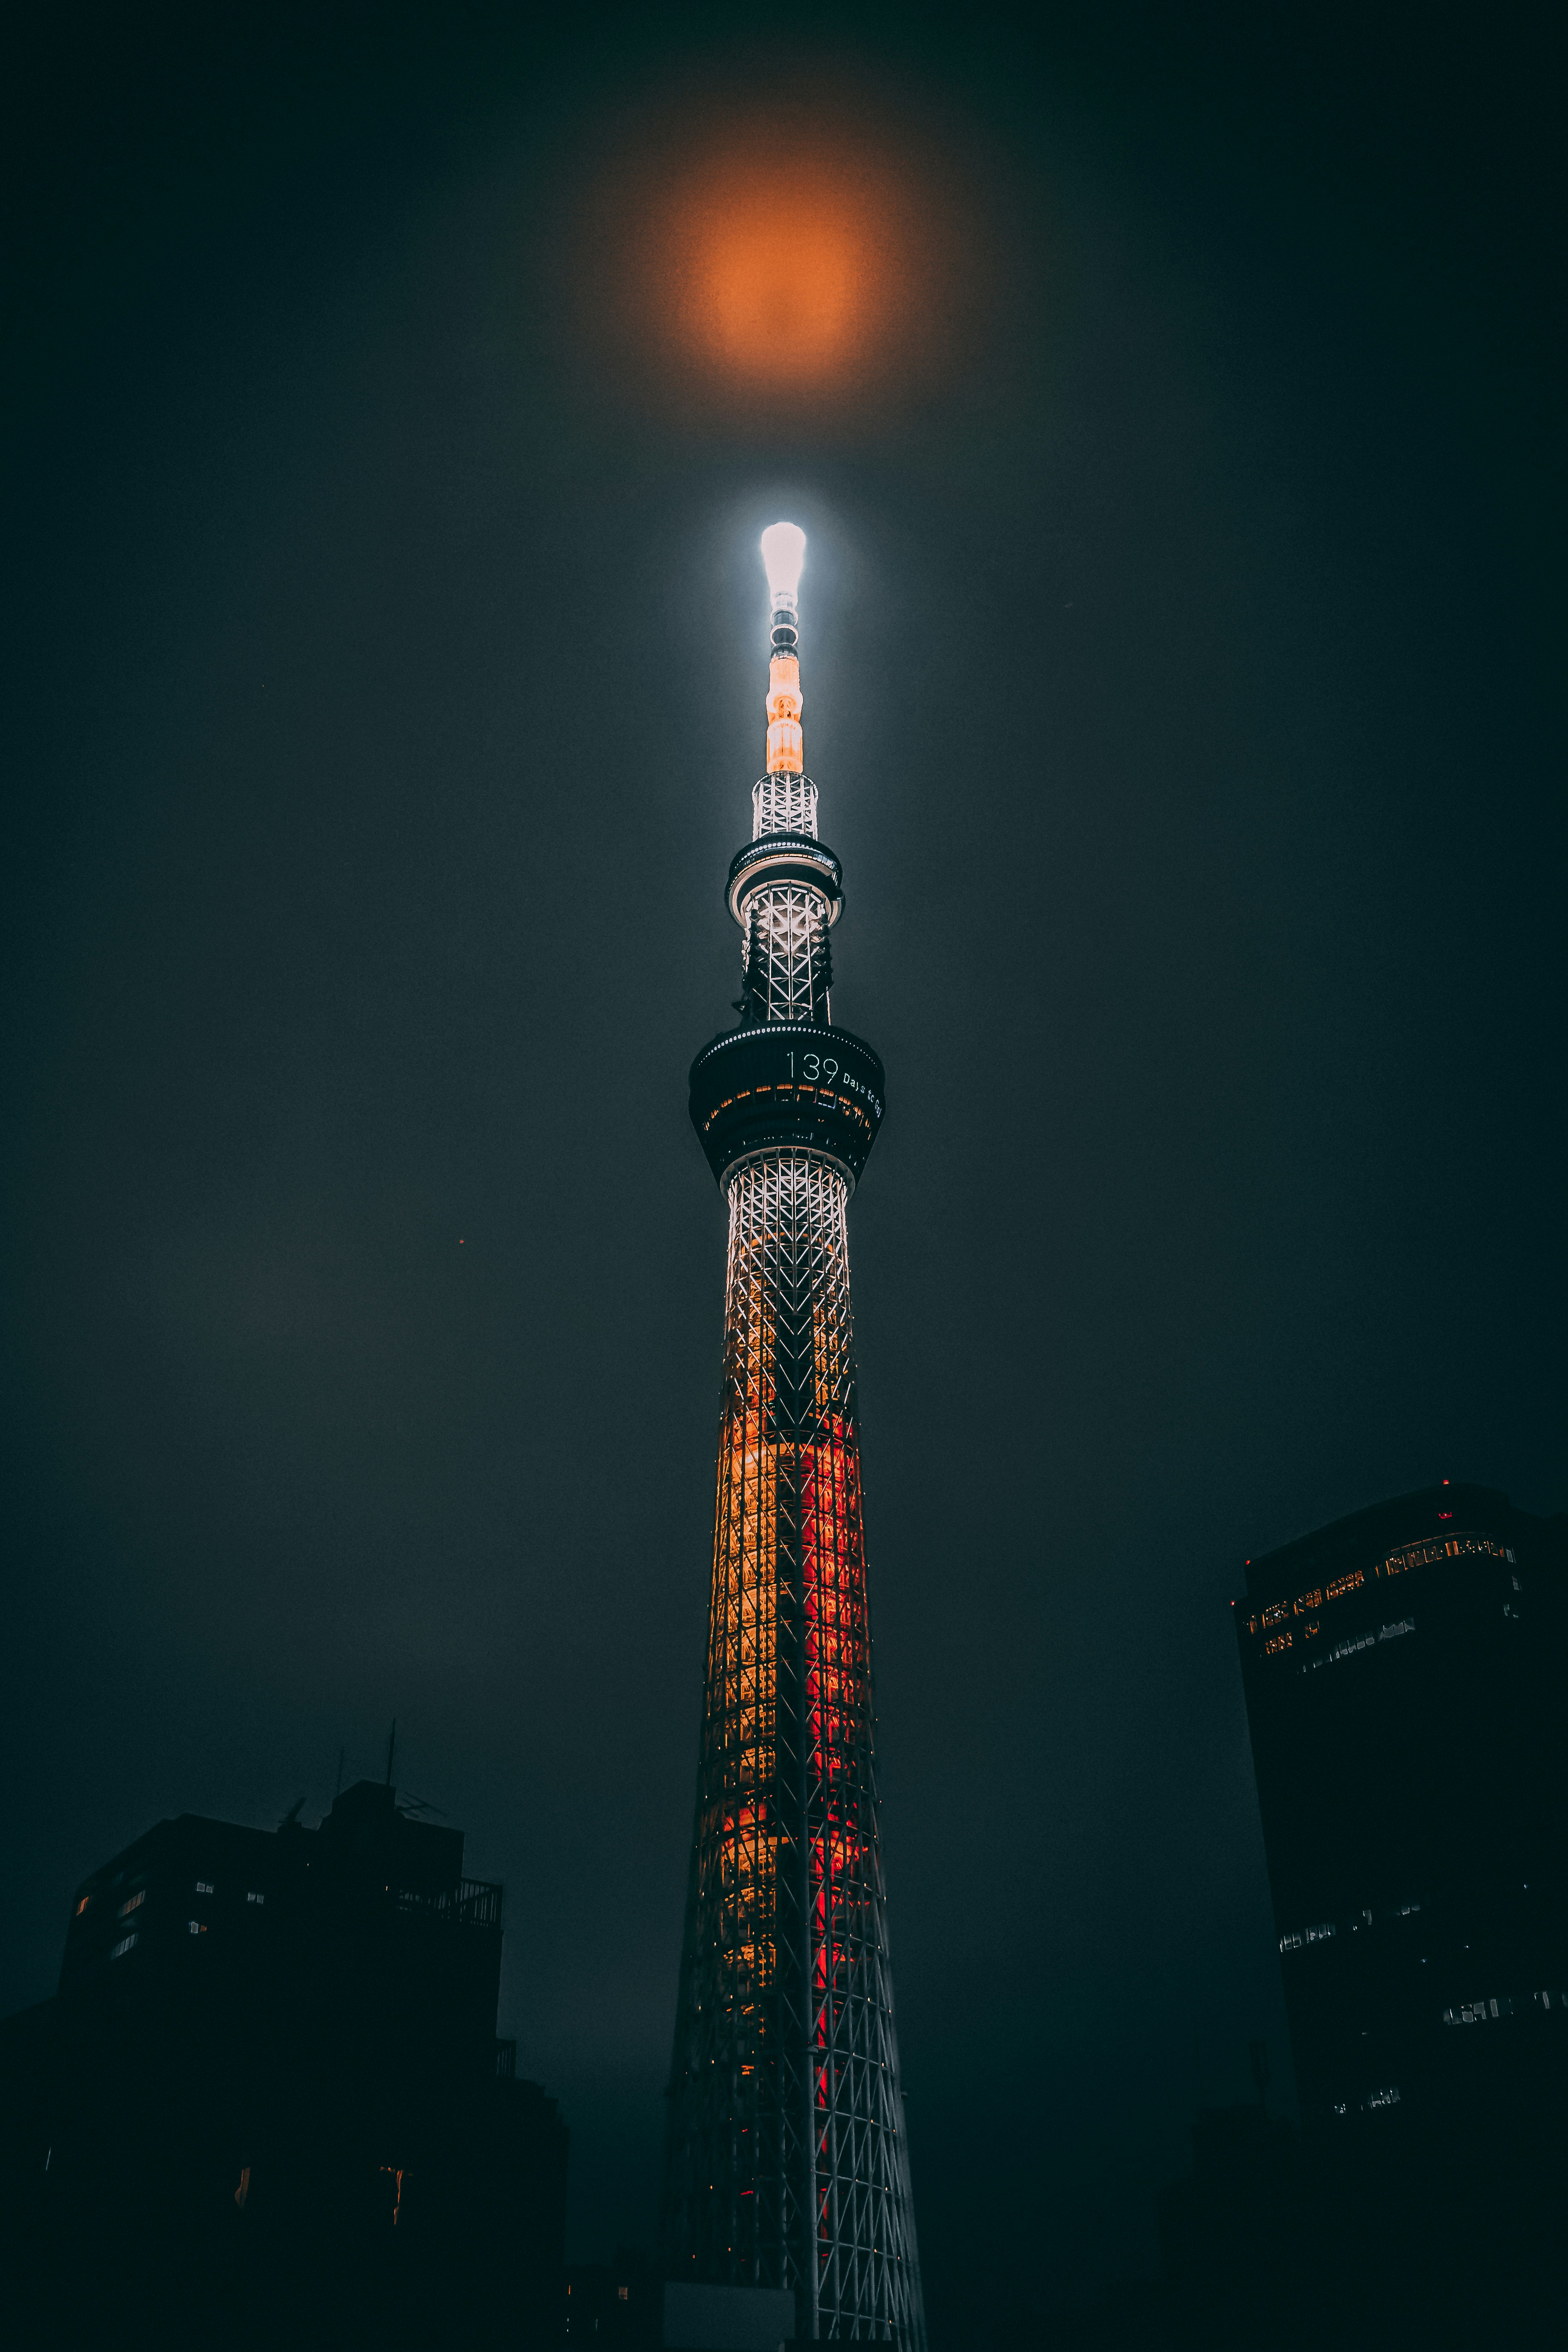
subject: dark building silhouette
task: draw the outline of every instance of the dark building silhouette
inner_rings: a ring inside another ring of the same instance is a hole
[[[584,2346],[598,2347],[600,2352],[649,2352],[662,2345],[664,2284],[656,2266],[636,2249],[621,2248],[610,2264],[573,2264],[566,2273],[564,2340],[569,2352],[580,2352]]]
[[[559,2335],[566,2160],[565,2126],[539,2086],[515,2079],[514,2045],[496,2039],[503,1890],[463,1878],[463,1832],[420,1820],[384,1785],[363,1782],[343,1792],[316,1831],[290,1820],[271,1833],[189,1816],[161,1822],[78,1888],[56,1998],[5,2026],[0,2075],[10,2094],[5,2129],[12,2273],[26,2280],[38,2334],[58,2341],[61,2309],[142,2340],[357,2344],[544,2343]]]
[[[1306,2321],[1300,2277],[1312,2241],[1306,2224],[1310,2205],[1298,2134],[1287,2121],[1268,2115],[1260,2096],[1258,2103],[1201,2108],[1193,2126],[1193,2171],[1163,2189],[1158,2202],[1162,2296],[1146,2313],[1152,2340],[1219,2351],[1262,2343],[1288,2347],[1303,2340]]]
[[[1568,1782],[1568,1720],[1560,1696],[1568,1615],[1563,1517],[1537,1518],[1489,1488],[1447,1483],[1369,1508],[1247,1565],[1247,1597],[1234,1605],[1305,2138],[1329,2244],[1392,2298],[1479,2280],[1492,2322],[1516,2290],[1521,2329],[1563,2279],[1561,2201],[1568,2177],[1568,1901],[1563,1812]]]

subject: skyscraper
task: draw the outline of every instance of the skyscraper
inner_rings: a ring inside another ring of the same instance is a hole
[[[729,1244],[711,1598],[693,1847],[671,2079],[664,2215],[665,2263],[674,2279],[794,2290],[798,2338],[925,2343],[894,2024],[875,1780],[871,1670],[847,1234],[847,1207],[883,1117],[883,1066],[869,1045],[830,1023],[830,931],[844,905],[840,861],[817,837],[817,788],[804,773],[796,609],[805,534],[783,522],[763,534],[773,617],[765,775],[753,786],[752,839],[732,859],[726,897],[743,940],[740,1024],[699,1053],[690,1073],[690,1117],[729,1208]]]
[[[1536,2179],[1568,2170],[1568,1887],[1560,1801],[1568,1754],[1560,1695],[1561,1659],[1568,1628],[1563,1519],[1539,1519],[1492,1489],[1447,1483],[1371,1507],[1249,1563],[1237,1625],[1304,2129],[1311,2144],[1342,2163],[1364,2155],[1386,2185],[1409,2158],[1497,2178],[1516,2166]]]

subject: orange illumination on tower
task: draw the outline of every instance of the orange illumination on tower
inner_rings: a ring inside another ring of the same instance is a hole
[[[799,663],[796,656],[776,653],[771,657],[769,691],[766,705],[769,722],[766,740],[766,764],[770,772],[801,775],[805,764]]]

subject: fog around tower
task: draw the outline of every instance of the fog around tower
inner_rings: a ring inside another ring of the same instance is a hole
[[[888,1117],[851,1217],[883,1822],[915,2191],[934,2341],[955,2346],[977,2275],[996,2328],[1152,2267],[1153,2191],[1183,2166],[1198,2101],[1250,2096],[1247,2042],[1266,2039],[1288,2109],[1285,2019],[1229,1607],[1247,1556],[1449,1472],[1562,1506],[1559,953],[1555,447],[1539,336],[1550,79],[1331,8],[1254,23],[1129,9],[1013,32],[907,13],[739,41],[730,18],[565,25],[173,12],[35,26],[5,102],[26,230],[9,258],[5,511],[10,832],[5,888],[7,1723],[13,1804],[5,2006],[50,1990],[71,1886],[165,1813],[269,1824],[379,1764],[395,1715],[402,1782],[466,1828],[474,1871],[508,1885],[503,2026],[572,2126],[574,2252],[651,2239],[680,1937],[710,1556],[725,1223],[685,1110],[691,1052],[732,1019],[737,946],[721,887],[759,763],[767,643],[757,539],[781,515],[808,535],[802,636],[809,766],[850,897],[834,940],[834,1013],[885,1057]]]

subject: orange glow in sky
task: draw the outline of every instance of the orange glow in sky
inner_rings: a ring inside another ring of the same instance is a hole
[[[690,353],[730,374],[765,381],[786,373],[806,386],[869,366],[909,297],[895,191],[877,184],[874,175],[816,167],[787,180],[749,161],[714,161],[673,193],[664,224],[675,326]]]
[[[960,296],[984,273],[972,221],[962,223],[942,155],[921,153],[884,126],[839,115],[819,123],[806,117],[782,142],[773,118],[665,123],[658,137],[629,141],[599,178],[590,219],[589,301],[648,392],[658,385],[683,401],[774,407],[903,395],[945,365],[958,343]]]

